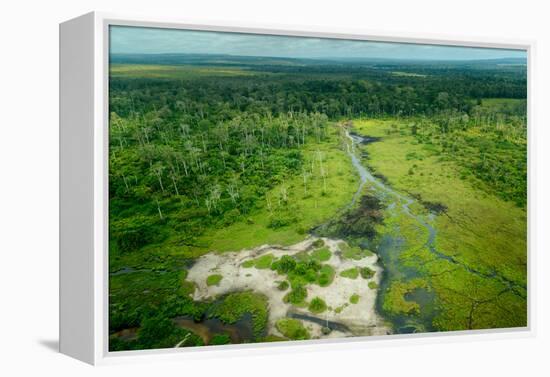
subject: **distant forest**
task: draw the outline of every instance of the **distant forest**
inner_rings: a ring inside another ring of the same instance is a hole
[[[132,96],[118,96],[117,100],[111,102],[111,110],[124,117],[132,107],[126,102],[132,100],[137,108],[151,110],[165,106],[171,110],[176,110],[176,106],[185,104],[188,108],[198,110],[194,120],[198,121],[208,113],[209,121],[229,119],[237,112],[249,112],[274,115],[287,112],[321,112],[332,118],[360,116],[394,116],[431,115],[446,110],[474,115],[475,108],[482,98],[526,98],[526,67],[512,59],[459,62],[410,62],[378,60],[371,62],[353,62],[311,61],[315,64],[304,64],[305,59],[261,58],[233,57],[210,57],[202,55],[113,55],[112,63],[177,64],[203,66],[237,66],[244,71],[250,71],[254,75],[227,77],[201,77],[194,85],[192,81],[182,85],[178,80],[163,80],[153,81],[149,78],[126,80],[115,79],[111,83],[111,91],[128,93]],[[521,109],[510,109],[510,113],[521,114]]]

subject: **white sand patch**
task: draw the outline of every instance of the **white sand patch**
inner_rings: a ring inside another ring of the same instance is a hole
[[[310,321],[302,321],[310,329],[314,338],[340,337],[358,335],[370,335],[387,334],[389,330],[375,311],[376,290],[368,287],[368,281],[374,281],[378,284],[381,277],[381,269],[376,263],[378,256],[374,255],[357,261],[342,258],[339,246],[344,241],[322,238],[333,254],[327,264],[331,265],[336,271],[333,283],[327,287],[321,287],[315,284],[308,284],[308,301],[317,296],[322,298],[332,309],[318,315],[314,315],[308,312],[307,308],[296,308],[289,304],[283,302],[283,298],[290,290],[280,291],[276,285],[287,278],[270,269],[242,268],[242,262],[267,254],[279,258],[284,255],[292,255],[310,249],[318,237],[309,237],[303,241],[288,247],[284,247],[265,245],[252,249],[226,253],[210,253],[200,257],[189,271],[187,279],[196,283],[197,287],[193,297],[197,300],[212,298],[234,291],[252,290],[265,295],[268,299],[269,311],[268,332],[276,335],[280,335],[275,326],[276,321],[287,316],[290,312],[304,314],[343,324],[349,328],[348,332],[334,331],[326,335],[321,332],[322,326]],[[350,279],[339,276],[340,272],[350,268],[367,266],[376,272],[370,280],[365,280],[360,276],[356,279]],[[216,273],[223,277],[219,285],[211,286],[206,285],[206,277]],[[348,301],[353,293],[360,296],[358,304],[352,304]],[[345,306],[340,313],[335,313],[334,308]]]
[[[328,287],[322,287],[313,284],[307,286],[308,296],[308,300],[318,296],[323,299],[329,307],[333,308],[319,316],[329,321],[339,322],[349,327],[352,333],[358,335],[379,335],[386,334],[388,330],[383,324],[383,322],[375,311],[375,305],[377,289],[370,289],[367,282],[374,281],[378,285],[380,281],[382,271],[380,267],[376,264],[378,257],[374,255],[358,260],[344,259],[334,254],[332,259],[328,262],[336,271],[335,277],[333,283]],[[356,267],[368,267],[376,272],[371,279],[364,279],[359,275],[356,279],[352,279],[340,276],[340,272]],[[350,299],[353,294],[359,295],[359,300],[357,304],[351,304]],[[339,314],[333,309],[340,308],[344,307]],[[299,312],[307,312],[300,309]]]

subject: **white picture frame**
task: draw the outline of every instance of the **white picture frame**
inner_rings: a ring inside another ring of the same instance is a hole
[[[535,336],[534,301],[534,265],[536,257],[531,242],[534,216],[532,174],[534,152],[532,114],[533,57],[535,46],[534,41],[501,40],[432,35],[377,32],[370,31],[270,25],[241,24],[222,22],[214,24],[199,21],[175,20],[93,12],[60,24],[60,352],[91,364],[104,364],[150,360],[213,357],[319,350],[385,346],[389,344],[419,344],[429,342],[468,341],[484,338],[493,339]],[[110,25],[119,25],[263,34],[393,42],[515,49],[527,50],[528,60],[528,301],[528,324],[526,328],[461,331],[449,333],[433,333],[364,337],[296,342],[265,343],[208,347],[112,352],[108,351],[108,151],[108,70],[109,44],[108,31]]]

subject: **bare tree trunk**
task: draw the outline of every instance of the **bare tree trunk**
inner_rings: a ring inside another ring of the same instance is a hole
[[[188,175],[188,170],[187,165],[185,159],[181,159],[184,169],[185,175],[188,176],[189,174]]]
[[[162,220],[164,219],[163,216],[158,199],[155,198],[160,219]]]
[[[165,192],[164,187],[162,182],[162,178],[161,174],[159,170],[155,170],[155,172],[158,178],[159,183],[162,193],[164,193]]]
[[[129,186],[128,184],[125,176],[124,173],[121,173],[122,178],[126,188],[126,192],[129,192]]]
[[[307,195],[307,174],[305,169],[303,169],[303,173],[302,176],[303,174],[304,190],[304,195],[308,196]]]
[[[171,175],[171,177],[175,190],[176,195],[180,196],[178,188],[175,178],[175,176],[173,175]]]
[[[272,216],[272,214],[273,214],[271,201],[270,200],[268,196],[266,194],[266,203],[268,210]]]

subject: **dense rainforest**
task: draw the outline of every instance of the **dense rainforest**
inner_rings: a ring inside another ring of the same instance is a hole
[[[345,137],[334,125],[358,118],[385,121],[384,135],[406,135],[441,160],[455,162],[461,178],[480,191],[525,211],[527,198],[526,155],[526,66],[499,61],[473,62],[361,61],[328,61],[300,59],[278,59],[177,54],[173,55],[112,55],[109,85],[110,137],[109,168],[110,317],[111,350],[201,345],[206,341],[188,326],[178,326],[173,318],[218,321],[226,325],[238,324],[246,315],[252,316],[250,341],[272,341],[265,329],[267,318],[265,298],[253,292],[235,292],[212,301],[193,300],[194,284],[185,278],[198,257],[209,252],[231,250],[218,245],[231,242],[215,239],[218,232],[236,225],[271,232],[288,229],[304,236],[318,225],[300,203],[312,200],[314,211],[323,210],[319,202],[336,194],[332,185],[342,170],[330,145],[345,150]],[[319,272],[323,266],[307,260],[301,271],[305,275]],[[233,340],[221,330],[207,344],[227,344]],[[444,209],[447,203],[428,203],[428,208]],[[433,329],[453,329],[436,320]],[[410,152],[406,161],[421,159],[416,152]],[[406,174],[413,175],[417,167],[412,163]],[[363,156],[369,162],[368,147]]]

